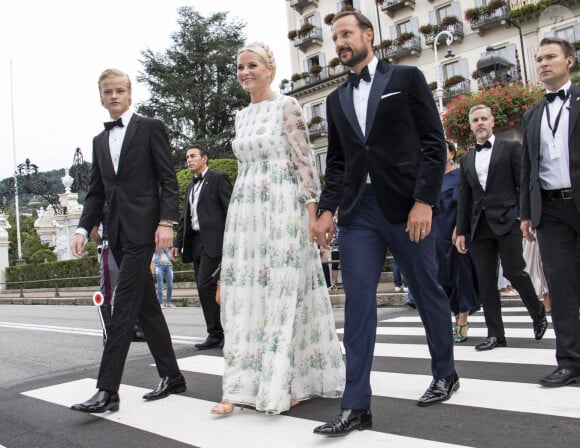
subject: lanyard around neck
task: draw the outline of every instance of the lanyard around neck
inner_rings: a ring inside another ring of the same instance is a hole
[[[556,116],[555,121],[553,127],[551,123],[549,107],[549,104],[546,100],[546,114],[548,126],[552,134],[552,137],[555,138],[556,133],[558,129],[559,124],[563,108],[570,96],[570,91],[569,89]]]

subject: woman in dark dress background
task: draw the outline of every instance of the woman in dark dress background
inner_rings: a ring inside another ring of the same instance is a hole
[[[433,218],[436,223],[434,227],[436,239],[438,260],[439,264],[438,279],[450,299],[450,307],[456,319],[456,325],[454,329],[454,342],[463,342],[467,340],[468,326],[468,316],[480,308],[477,287],[477,279],[475,265],[471,258],[470,251],[462,255],[454,247],[458,192],[460,180],[459,171],[454,161],[456,154],[455,144],[446,139],[447,151],[447,162],[442,185],[442,200],[444,204],[444,211]]]

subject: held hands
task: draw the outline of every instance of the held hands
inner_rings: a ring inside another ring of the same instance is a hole
[[[310,241],[315,242],[320,246],[328,249],[333,237],[334,231],[333,214],[329,211],[325,211],[316,219],[311,217],[309,221],[310,223]]]
[[[409,213],[407,224],[405,231],[408,232],[411,241],[418,243],[427,237],[431,230],[433,211],[431,205],[416,201]]]
[[[532,227],[531,222],[531,220],[522,220],[520,226],[522,232],[523,238],[530,242],[534,242],[536,240],[535,231]]]
[[[78,258],[82,258],[88,255],[88,251],[84,251],[86,242],[83,235],[76,233],[71,244],[71,251],[74,257]]]
[[[173,228],[163,225],[162,227],[161,225],[157,227],[155,234],[155,251],[161,250],[167,248],[172,247],[173,241]]]

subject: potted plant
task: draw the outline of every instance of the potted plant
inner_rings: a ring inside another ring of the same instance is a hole
[[[471,78],[475,80],[477,80],[481,78],[481,74],[479,70],[474,70],[471,74]]]
[[[451,15],[445,17],[441,20],[441,24],[443,27],[447,27],[457,25],[455,24],[459,23],[459,19],[457,16],[453,16]]]
[[[435,81],[431,82],[428,85],[431,91],[435,91],[437,88],[437,82]]]
[[[296,82],[302,79],[302,75],[299,73],[295,73],[291,76],[291,80],[294,82]]]
[[[319,65],[312,65],[309,70],[309,73],[314,76],[318,76],[322,70],[322,67]]]
[[[398,45],[401,45],[406,42],[410,40],[415,37],[414,33],[412,32],[404,32],[399,35],[396,40]]]
[[[330,13],[325,16],[324,19],[323,18],[325,24],[330,26],[331,25],[333,20],[334,20],[335,15],[334,13]]]
[[[290,30],[288,33],[288,39],[292,41],[294,41],[298,35],[298,30]]]
[[[329,61],[328,64],[329,67],[333,68],[337,67],[340,63],[340,59],[337,57],[335,57]]]
[[[323,122],[323,118],[319,116],[313,116],[310,121],[309,124],[310,126],[319,124]]]
[[[420,26],[419,29],[418,29],[420,33],[426,36],[428,36],[435,33],[435,32],[438,28],[438,26],[430,23]]]
[[[392,41],[394,40],[387,39],[382,41],[381,41],[379,45],[377,46],[381,49],[386,49],[392,46],[394,42]]]
[[[302,37],[306,36],[306,35],[312,31],[315,27],[313,24],[306,22],[301,27],[299,31],[299,35]]]
[[[479,7],[475,8],[471,8],[466,10],[464,14],[464,16],[467,21],[474,22],[478,21],[481,16],[483,12],[483,8]]]
[[[459,75],[454,75],[445,80],[444,85],[445,88],[458,84],[464,81],[465,79],[463,76]]]
[[[487,7],[490,11],[494,11],[505,6],[507,4],[505,0],[492,0],[488,3]]]

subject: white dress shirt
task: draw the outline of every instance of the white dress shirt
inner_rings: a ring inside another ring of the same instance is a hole
[[[190,193],[190,198],[189,198],[191,210],[191,226],[194,231],[200,231],[200,226],[197,211],[197,207],[202,188],[203,188],[204,179],[203,179],[195,184],[193,186]],[[200,175],[204,178],[209,168],[205,168],[207,169]]]
[[[130,109],[121,115],[121,117],[124,127],[116,126],[107,132],[109,132],[109,147],[111,159],[112,160],[115,172],[116,173],[118,172],[118,168],[121,151],[124,138],[126,133],[127,127],[134,112]]]
[[[353,100],[356,117],[363,135],[365,136],[367,112],[368,101],[373,80],[376,69],[379,60],[375,57],[368,63],[368,68],[371,80],[367,82],[361,78],[358,88],[353,88]]]
[[[488,140],[492,146],[489,148],[483,148],[475,153],[475,168],[477,173],[478,179],[484,191],[485,191],[491,157],[495,140],[495,135],[492,135]]]
[[[547,103],[542,115],[541,126],[539,174],[541,188],[548,190],[570,188],[571,184],[569,165],[569,152],[568,141],[569,123],[570,97],[564,101],[557,96],[551,103]],[[550,122],[553,130],[555,126],[556,117],[561,109],[561,114],[556,133],[553,138],[548,122],[546,108],[549,108]],[[563,89],[568,93],[571,86],[571,81],[569,81],[556,91]]]

